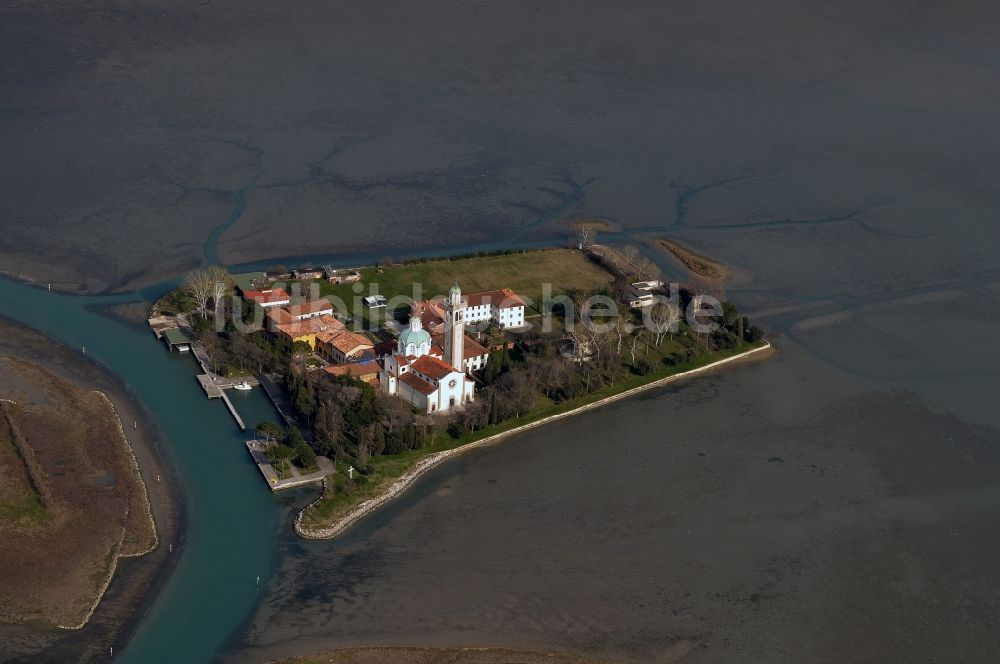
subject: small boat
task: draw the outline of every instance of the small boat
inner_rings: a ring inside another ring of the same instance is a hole
[[[241,381],[233,386],[235,390],[246,391],[251,390],[252,386],[245,380]]]

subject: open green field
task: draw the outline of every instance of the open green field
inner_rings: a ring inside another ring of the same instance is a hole
[[[362,268],[360,296],[355,283],[333,286],[324,281],[300,282],[305,287],[313,283],[319,285],[321,295],[339,298],[351,312],[366,317],[368,312],[355,310],[354,298],[377,293],[389,298],[403,296],[429,299],[445,295],[456,281],[467,294],[510,287],[529,303],[526,314],[539,313],[538,305],[530,306],[531,303],[541,303],[544,283],[550,284],[553,295],[575,292],[592,293],[600,290],[611,284],[612,276],[587,258],[582,252],[571,249],[546,249],[450,260],[446,259],[402,264],[384,268]],[[415,284],[420,286],[420,290],[413,289]]]
[[[307,528],[327,528],[359,503],[384,491],[395,481],[427,455],[454,448],[546,418],[576,409],[587,404],[681,373],[763,346],[766,342],[744,342],[732,348],[711,353],[702,353],[690,362],[668,365],[664,360],[684,347],[676,340],[665,340],[660,349],[650,346],[644,347],[641,356],[649,360],[654,368],[649,374],[641,375],[630,372],[613,385],[606,385],[585,395],[557,403],[540,394],[536,396],[535,408],[524,416],[509,419],[455,439],[444,431],[439,431],[427,447],[397,454],[372,457],[369,462],[370,473],[367,477],[359,476],[359,482],[349,491],[345,491],[346,462],[338,463],[338,473],[327,480],[331,483],[321,499],[304,510],[301,524]]]

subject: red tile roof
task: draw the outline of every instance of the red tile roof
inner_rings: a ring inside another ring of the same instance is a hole
[[[415,370],[436,380],[440,380],[450,374],[458,371],[458,370],[439,359],[429,355],[424,355],[412,362],[411,367]]]
[[[405,373],[399,377],[400,381],[405,383],[417,391],[425,395],[428,395],[434,392],[437,388],[431,384],[411,373]]]
[[[467,302],[468,306],[479,306],[483,304],[489,304],[498,308],[508,308],[518,306],[524,306],[524,301],[515,292],[508,288],[504,288],[497,290],[470,294],[466,295]]]
[[[371,341],[363,335],[347,331],[334,334],[328,339],[324,338],[322,341],[335,348],[345,355],[349,355],[361,348],[373,349],[373,345]]]
[[[252,290],[244,291],[244,296],[248,299],[252,300],[263,306],[263,305],[289,301],[289,295],[283,288],[276,288],[270,290],[258,291]]]
[[[349,375],[357,378],[361,377],[370,376],[379,372],[379,367],[376,362],[356,363],[343,364],[325,367],[324,371],[330,375],[339,376]]]
[[[329,315],[323,315],[321,316],[284,324],[280,324],[275,326],[280,331],[293,339],[312,334],[318,334],[322,332],[338,332],[346,329],[345,325],[335,318]]]
[[[268,309],[266,313],[267,318],[275,325],[279,325],[294,322],[294,318],[284,309],[279,307],[273,307],[275,308]]]
[[[490,352],[474,339],[465,334],[464,339],[463,357],[467,359],[473,357],[477,357],[488,354]],[[443,348],[445,339],[443,333],[432,337],[436,344]],[[444,356],[443,349],[439,355]]]
[[[443,306],[443,301],[437,300],[415,302],[412,307],[411,312],[419,316],[423,327],[431,331],[439,326],[443,324],[443,317],[444,313]]]

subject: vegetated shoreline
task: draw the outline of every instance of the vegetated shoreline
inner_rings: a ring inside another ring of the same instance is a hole
[[[306,539],[333,539],[374,511],[400,496],[424,474],[448,459],[471,450],[493,445],[519,433],[539,427],[552,422],[604,406],[685,378],[701,374],[724,365],[734,363],[757,355],[764,356],[776,350],[765,339],[761,345],[693,369],[667,376],[560,413],[554,414],[532,422],[450,449],[430,454],[419,461],[380,493],[357,504],[326,528],[310,528],[301,524],[306,511],[325,498],[328,487],[325,479],[323,494],[299,512],[294,521],[295,533]]]
[[[675,241],[664,237],[656,239],[656,244],[667,253],[681,262],[689,271],[698,276],[714,281],[725,281],[733,274],[729,267],[682,245]]]
[[[0,353],[13,354],[44,369],[77,386],[98,393],[108,405],[127,447],[130,463],[138,474],[155,537],[154,545],[140,554],[117,555],[85,620],[76,625],[60,625],[44,630],[25,625],[0,625],[0,642],[7,644],[0,651],[21,657],[34,655],[56,659],[86,661],[98,656],[127,638],[155,597],[177,557],[164,552],[164,542],[175,542],[182,531],[183,507],[180,501],[181,495],[167,457],[159,447],[160,436],[154,422],[142,402],[134,396],[116,375],[95,361],[79,355],[50,335],[0,315]],[[129,436],[123,423],[131,418],[137,425]]]
[[[120,552],[121,543],[112,557],[106,576],[90,608],[80,622],[75,625],[57,625],[58,628],[66,630],[80,630],[90,621],[106,593],[118,570],[120,561],[124,559],[141,557],[155,550],[160,543],[156,520],[153,514],[149,498],[149,491],[140,469],[133,447],[126,434],[121,418],[115,405],[107,394],[99,390],[94,390],[111,412],[129,460],[129,464],[137,479],[141,490],[143,506],[152,529],[152,543],[143,550],[124,554]]]

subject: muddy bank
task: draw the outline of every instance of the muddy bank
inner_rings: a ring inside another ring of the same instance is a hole
[[[314,655],[286,660],[280,664],[316,664],[322,663],[349,664],[512,664],[597,664],[599,660],[583,659],[575,656],[552,653],[514,650],[502,648],[428,648],[406,647],[363,647],[329,650]]]
[[[680,262],[693,276],[715,282],[724,282],[731,276],[732,272],[730,268],[725,265],[702,254],[696,252],[668,238],[659,238],[654,244],[662,251]]]
[[[145,484],[145,497],[137,486],[135,507],[130,504],[127,534],[103,566],[106,572],[109,562],[117,568],[112,578],[94,573],[91,579],[102,596],[91,614],[90,608],[97,597],[91,592],[82,597],[67,598],[67,603],[86,604],[83,610],[74,612],[75,620],[52,620],[39,613],[38,619],[25,624],[0,626],[0,659],[16,661],[24,658],[33,661],[87,661],[104,654],[130,630],[144,603],[151,599],[154,586],[162,576],[169,557],[167,542],[176,542],[179,519],[177,495],[169,480],[171,474],[164,462],[158,434],[150,416],[121,382],[95,364],[84,359],[81,353],[65,347],[46,336],[0,318],[0,354],[19,358],[10,362],[27,367],[20,389],[27,397],[32,395],[32,377],[51,376],[49,384],[63,384],[81,391],[106,418],[109,436],[125,435],[135,459],[123,458],[125,466],[137,465]],[[130,469],[123,467],[114,477],[101,475],[95,482],[124,482]],[[28,421],[33,415],[21,406],[16,416],[21,424],[29,427],[37,425]],[[60,418],[59,425],[71,425],[73,418]],[[154,534],[148,524],[150,513],[157,529]],[[70,630],[53,627],[52,622],[77,629]],[[48,575],[35,579],[40,585]],[[113,414],[125,427],[117,431],[119,424]]]

